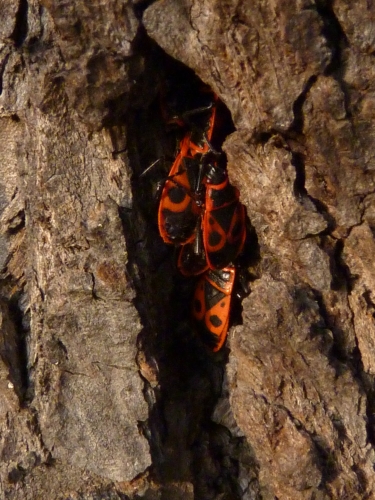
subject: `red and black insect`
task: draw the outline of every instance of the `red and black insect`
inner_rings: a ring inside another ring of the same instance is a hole
[[[163,189],[159,206],[158,217],[158,225],[160,234],[165,243],[174,244],[184,244],[194,240],[194,234],[201,211],[196,195],[199,187],[197,183],[199,165],[194,162],[190,162],[187,156],[189,149],[189,138],[185,137],[182,141],[180,150],[173,164]]]
[[[206,269],[223,269],[233,262],[243,249],[246,237],[246,219],[245,208],[240,202],[238,189],[230,184],[226,170],[213,162],[208,169],[203,181],[205,191],[204,200],[201,204],[202,209],[200,218],[193,239],[182,247],[178,261],[178,266],[183,275],[193,275],[201,273]]]
[[[208,266],[212,269],[221,269],[225,267],[237,257],[242,250],[246,239],[246,220],[245,209],[239,199],[239,193],[238,189],[230,184],[226,170],[214,165],[208,172],[205,181],[206,186],[205,207],[202,224],[203,230],[203,240]]]
[[[161,200],[159,205],[158,220],[159,231],[165,243],[181,245],[194,240],[197,227],[201,214],[204,201],[203,170],[203,165],[201,160],[210,150],[209,142],[212,136],[215,119],[216,108],[213,104],[210,110],[209,120],[204,130],[194,129],[186,133],[180,144],[180,150],[173,164],[161,195]]]
[[[198,331],[203,342],[216,353],[223,345],[226,338],[229,325],[230,313],[233,288],[236,274],[236,270],[232,265],[223,269],[213,270],[206,271],[200,278],[197,284],[194,295],[192,311],[192,315]]]

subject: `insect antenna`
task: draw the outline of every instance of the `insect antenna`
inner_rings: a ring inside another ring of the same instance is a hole
[[[166,159],[162,156],[150,164],[139,176],[139,177],[143,177],[145,175],[156,165],[161,161]]]

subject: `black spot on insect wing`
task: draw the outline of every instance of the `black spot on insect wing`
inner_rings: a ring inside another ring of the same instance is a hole
[[[213,230],[209,232],[209,236],[208,241],[209,248],[217,246],[222,240],[222,236],[218,232]]]
[[[171,188],[168,192],[168,196],[171,202],[175,204],[179,204],[185,200],[186,196],[188,196],[185,188],[176,185]]]
[[[216,315],[214,314],[209,317],[209,320],[212,326],[216,328],[220,327],[223,323],[221,319]]]

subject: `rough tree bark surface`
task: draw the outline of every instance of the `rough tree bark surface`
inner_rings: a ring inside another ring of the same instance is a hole
[[[40,499],[358,499],[375,498],[375,391],[375,239],[375,133],[374,32],[375,5],[370,0],[276,0],[272,2],[236,0],[196,0],[122,1],[2,0],[0,4],[0,262],[1,266],[0,407],[0,496],[9,500]],[[198,347],[189,323],[190,282],[177,275],[173,250],[162,243],[157,231],[154,172],[140,178],[140,173],[171,148],[157,97],[169,72],[185,71],[187,66],[212,88],[231,112],[235,130],[224,142],[230,180],[239,187],[253,230],[249,253],[250,295],[242,302],[242,316],[230,330],[225,350],[213,357]]]

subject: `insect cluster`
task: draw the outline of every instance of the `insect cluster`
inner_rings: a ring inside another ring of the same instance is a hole
[[[195,289],[192,310],[192,315],[204,342],[214,351],[218,351],[224,344],[228,330],[232,296],[236,274],[235,260],[242,250],[246,239],[246,220],[245,209],[239,200],[239,190],[230,184],[227,173],[225,155],[220,149],[216,150],[212,143],[217,125],[218,97],[209,90],[210,104],[191,110],[170,120],[184,128],[184,134],[179,143],[178,152],[164,185],[158,210],[158,225],[160,234],[165,243],[180,246],[177,267],[184,276],[199,276]]]

